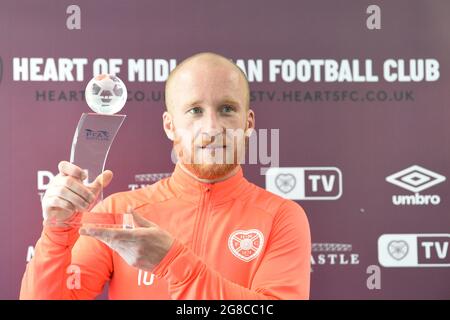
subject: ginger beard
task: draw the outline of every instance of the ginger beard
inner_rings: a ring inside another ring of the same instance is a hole
[[[248,144],[248,137],[244,134],[244,130],[240,129],[235,130],[231,129],[230,128],[212,136],[208,134],[197,134],[196,136],[179,130],[175,130],[173,146],[178,159],[188,171],[200,179],[214,180],[222,178],[234,170],[244,159],[245,149]]]

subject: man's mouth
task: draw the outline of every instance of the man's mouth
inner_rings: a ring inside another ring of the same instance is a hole
[[[228,147],[225,145],[215,145],[209,144],[207,145],[197,146],[197,148],[202,149],[219,149],[223,148],[224,149]]]

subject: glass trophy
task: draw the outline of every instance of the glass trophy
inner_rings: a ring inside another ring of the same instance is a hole
[[[93,112],[82,114],[75,131],[71,148],[70,162],[83,169],[87,173],[87,178],[82,182],[86,185],[91,183],[103,172],[108,153],[115,138],[126,116],[122,114],[117,114],[124,106],[127,100],[127,91],[125,85],[118,77],[113,75],[102,74],[93,78],[88,84],[85,91],[85,98],[87,103]],[[133,228],[133,219],[130,213],[117,214],[111,213],[93,213],[89,212],[95,205],[103,200],[103,190],[100,190],[96,200],[90,206],[86,211],[75,213],[75,216],[67,224],[74,226],[90,226],[116,228]]]

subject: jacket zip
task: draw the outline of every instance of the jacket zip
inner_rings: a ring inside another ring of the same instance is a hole
[[[205,227],[205,223],[208,219],[209,203],[211,188],[208,186],[202,191],[201,206],[198,211],[198,215],[197,223],[194,235],[193,251],[200,256],[201,254],[201,245]]]

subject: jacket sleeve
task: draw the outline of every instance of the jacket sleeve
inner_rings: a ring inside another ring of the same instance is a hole
[[[22,281],[20,293],[20,299],[93,299],[102,292],[104,284],[110,279],[113,267],[111,250],[106,245],[95,239],[79,235],[77,227],[64,227],[44,226],[41,236],[36,244],[34,256],[27,265]],[[105,212],[101,202],[90,212]]]
[[[229,300],[283,299],[309,299],[311,242],[309,226],[306,215],[302,208],[294,202],[286,200],[283,204],[274,220],[272,230],[267,243],[263,258],[250,287],[244,287],[227,279],[204,263],[201,259],[182,243],[176,240],[167,254],[159,264],[154,268],[153,272],[156,276],[164,278],[168,282],[169,292],[173,299]]]

